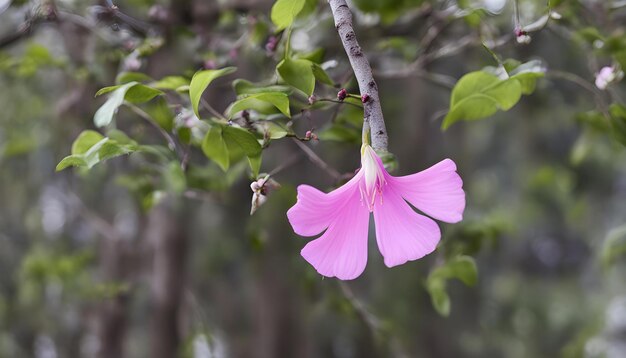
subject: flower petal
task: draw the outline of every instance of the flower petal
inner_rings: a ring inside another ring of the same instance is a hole
[[[342,186],[327,194],[307,185],[302,185],[298,186],[297,203],[287,211],[288,219],[294,230],[298,235],[305,236],[314,236],[319,234],[326,229],[342,207],[350,198],[355,190],[358,191],[358,184],[363,174],[359,172],[349,181]]]
[[[329,277],[336,277],[343,280],[348,280],[356,278],[364,271],[367,261],[367,246],[369,219],[369,212],[367,208],[360,200],[360,194],[358,189],[353,191],[340,208],[334,211],[327,230],[321,237],[308,243],[302,250],[301,254],[321,275]]]
[[[433,220],[414,211],[395,190],[388,183],[383,190],[384,203],[376,203],[374,210],[374,217],[376,229],[376,238],[379,249],[384,258],[385,265],[391,267],[403,264],[407,262],[421,258],[435,250],[441,236],[439,227]]]
[[[461,178],[456,172],[456,164],[450,159],[446,159],[423,171],[411,175],[399,177],[388,176],[388,184],[394,187],[400,195],[414,206],[428,215],[436,219],[450,223],[455,223],[462,220],[463,213],[465,206],[465,194],[462,188],[463,183]]]

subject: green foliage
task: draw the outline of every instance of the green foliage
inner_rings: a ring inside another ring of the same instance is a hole
[[[162,97],[148,104],[145,108],[145,110],[156,123],[167,132],[171,132],[174,126],[174,115],[168,105],[167,101]]]
[[[191,102],[194,112],[199,119],[200,117],[198,108],[202,95],[211,82],[217,78],[230,74],[236,71],[236,67],[227,67],[217,70],[207,70],[196,72],[192,78],[189,89],[189,94]]]
[[[468,73],[459,80],[453,89],[450,104],[450,109],[442,124],[442,129],[446,129],[451,125],[460,120],[474,120],[488,117],[500,110],[506,111],[512,108],[519,100],[522,94],[529,95],[535,90],[536,80],[544,75],[541,65],[538,61],[533,61],[523,64],[509,61],[504,64],[504,79],[487,71],[499,73],[499,69],[478,71]]]
[[[287,94],[280,92],[261,92],[244,97],[231,104],[231,105],[227,111],[230,118],[232,117],[237,113],[244,110],[252,109],[260,113],[274,113],[273,107],[277,109],[286,116],[290,118],[289,100]]]
[[[621,143],[622,145],[626,146],[626,107],[617,103],[612,105],[610,109],[611,121],[611,126],[615,139]]]
[[[230,165],[229,155],[227,146],[223,136],[222,125],[212,125],[206,135],[202,143],[202,149],[205,155],[216,163],[225,171],[227,171]]]
[[[123,72],[119,73],[116,77],[115,84],[120,85],[125,84],[131,82],[140,82],[138,83],[153,81],[151,77],[141,72],[134,72]]]
[[[511,108],[517,103],[521,96],[521,85],[517,80],[509,79],[503,80],[494,75],[481,71],[477,71],[464,75],[455,86],[452,93],[450,105],[450,110],[444,119],[442,126],[444,130],[459,120],[470,120],[481,119],[493,115],[498,109],[507,110]]]
[[[256,84],[246,80],[242,79],[238,79],[233,82],[233,87],[237,95],[245,95],[262,93],[269,92],[280,92],[288,95],[293,92],[291,88],[287,86],[277,85],[272,85],[268,86]]]
[[[5,58],[0,52],[0,70],[10,71],[20,77],[30,77],[35,75],[40,68],[51,67],[63,67],[64,63],[63,61],[53,57],[47,47],[37,43],[30,43],[27,46],[22,56],[16,57],[6,56]]]
[[[609,232],[604,240],[602,247],[601,254],[601,260],[603,265],[607,268],[626,256],[626,225],[623,225],[613,229]]]
[[[124,100],[134,103],[141,103],[149,101],[162,93],[160,90],[152,88],[134,81],[133,81],[120,85],[103,88],[96,93],[96,97],[108,93],[112,93],[108,99],[96,112],[94,116],[94,124],[98,127],[103,127],[110,124],[119,107],[123,104]]]
[[[68,167],[73,166],[90,168],[102,161],[115,157],[131,153],[140,149],[135,142],[125,143],[121,143],[115,140],[103,136],[99,133],[91,130],[86,130],[79,135],[72,145],[71,155],[66,157],[57,165],[56,170],[60,171]]]
[[[315,79],[321,83],[326,84],[331,86],[335,86],[336,84],[328,74],[320,65],[316,63],[312,63],[312,69]]]
[[[159,80],[150,84],[151,87],[163,90],[172,90],[180,92],[190,89],[190,81],[186,77],[180,76],[167,76]]]
[[[277,71],[284,81],[303,92],[308,96],[312,95],[315,88],[315,78],[313,62],[303,59],[294,59],[284,58],[277,66]],[[319,68],[318,73],[321,68]]]
[[[202,143],[202,149],[205,155],[220,166],[223,171],[227,171],[231,162],[231,156],[237,152],[241,152],[247,157],[254,176],[257,176],[260,168],[262,148],[255,136],[245,129],[228,125],[218,124],[214,124],[207,133]]]
[[[271,19],[276,27],[277,31],[283,30],[290,26],[293,22],[298,14],[302,11],[305,5],[306,0],[277,0],[274,4],[271,10]]]
[[[224,126],[222,132],[222,136],[229,147],[238,146],[248,158],[249,163],[254,177],[258,176],[261,163],[261,156],[262,148],[255,136],[247,130],[241,128],[230,126]]]
[[[431,296],[432,303],[436,310],[443,316],[448,316],[450,312],[450,299],[446,291],[446,284],[447,280],[455,278],[460,280],[466,285],[471,286],[475,285],[477,281],[477,269],[473,258],[466,256],[458,256],[447,261],[442,265],[434,269],[427,278],[426,287]]]

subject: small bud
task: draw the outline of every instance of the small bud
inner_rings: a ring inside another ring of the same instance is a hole
[[[215,61],[211,59],[207,59],[209,60],[205,60],[203,64],[203,67],[207,70],[215,69],[217,66],[217,65]]]
[[[368,102],[370,99],[370,98],[369,94],[366,93],[361,96],[361,100],[364,104]]]
[[[313,133],[310,130],[306,132],[305,135],[305,139],[311,139],[311,137]]]
[[[337,99],[341,101],[345,100],[345,97],[346,99],[348,93],[347,92],[345,88],[342,88],[337,94]]]
[[[136,71],[140,69],[142,65],[142,62],[138,55],[138,53],[134,52],[123,60],[123,69],[126,71]]]
[[[517,42],[521,44],[526,44],[530,43],[532,39],[528,32],[524,30],[521,28],[517,27],[514,31],[516,38]]]
[[[319,140],[318,136],[314,133],[311,134],[311,139],[315,141],[318,141]]]
[[[266,50],[269,55],[270,53],[270,55],[274,53],[278,44],[278,38],[274,36],[270,36],[267,41],[265,47]]]
[[[524,35],[516,37],[517,42],[520,44],[528,44],[530,43],[532,39],[530,35]]]
[[[250,186],[253,193],[251,206],[251,210],[250,215],[254,214],[254,213],[260,206],[266,202],[268,194],[272,191],[280,188],[280,184],[269,177],[267,174],[266,176],[257,180],[252,182]]]
[[[309,95],[308,101],[309,105],[313,105],[317,100],[317,97],[315,95],[311,95],[310,97]]]

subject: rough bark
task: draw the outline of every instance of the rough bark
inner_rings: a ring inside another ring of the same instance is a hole
[[[364,136],[370,131],[372,146],[375,150],[383,151],[387,150],[388,142],[387,133],[379,97],[378,88],[372,73],[371,67],[358,42],[353,28],[352,19],[352,14],[345,0],[327,0],[330,6],[332,11],[335,24],[345,50],[358,83],[361,96],[362,96],[364,109],[364,124],[363,126]]]

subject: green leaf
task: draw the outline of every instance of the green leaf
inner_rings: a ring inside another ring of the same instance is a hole
[[[613,229],[609,232],[604,241],[602,248],[601,256],[602,264],[607,268],[614,264],[617,260],[625,256],[626,256],[626,224],[621,226]]]
[[[313,62],[302,59],[292,59],[286,58],[279,63],[277,67],[277,71],[281,77],[285,82],[302,91],[308,96],[312,95],[315,87],[315,76],[313,70]]]
[[[163,178],[165,183],[165,187],[171,192],[179,194],[183,192],[186,189],[187,185],[185,174],[182,169],[179,161],[175,160],[170,162],[165,168],[163,172]]]
[[[444,316],[448,316],[450,312],[450,300],[446,290],[446,284],[447,280],[454,278],[461,280],[465,284],[469,286],[475,285],[477,281],[477,271],[475,262],[470,256],[458,256],[449,260],[443,265],[438,267],[431,272],[427,278],[426,287],[431,297],[431,300],[437,312]]]
[[[219,165],[222,170],[227,171],[230,165],[229,158],[229,152],[223,137],[222,125],[214,125],[208,131],[202,143],[202,150],[207,157]]]
[[[262,160],[262,157],[260,153],[259,155],[255,156],[248,157],[248,161],[251,169],[252,171],[252,176],[256,178],[259,174],[260,169]]]
[[[429,282],[429,286],[428,284],[427,289],[431,297],[431,301],[436,310],[440,315],[448,317],[451,309],[450,299],[446,291],[445,280],[434,280]]]
[[[107,93],[112,93],[108,99],[96,112],[94,116],[94,124],[98,127],[102,127],[110,124],[120,105],[121,106],[125,99],[134,103],[139,103],[148,101],[162,93],[161,91],[138,83],[133,81],[125,84],[103,88],[96,93],[96,97]]]
[[[97,92],[96,96],[113,91],[108,100],[97,110],[94,116],[94,124],[98,127],[102,127],[108,125],[112,120],[118,108],[123,102],[127,91],[133,86],[137,84],[137,82],[130,82],[123,85],[104,88]]]
[[[71,150],[71,154],[83,154],[86,152],[97,143],[104,139],[104,136],[98,132],[91,130],[85,130],[76,138],[72,145]]]
[[[137,84],[128,89],[124,98],[124,99],[132,103],[143,103],[149,101],[155,97],[164,93],[157,89],[141,84]]]
[[[152,81],[152,78],[145,74],[140,72],[120,72],[116,77],[115,83],[119,85],[124,84],[130,82],[145,82]]]
[[[168,132],[171,132],[174,126],[174,115],[168,105],[167,101],[163,98],[160,98],[145,107],[145,110],[156,123],[162,128]]]
[[[618,104],[613,104],[610,108],[611,122],[611,126],[614,138],[622,144],[622,145],[626,146],[626,107]]]
[[[335,82],[332,79],[321,66],[315,63],[312,63],[312,68],[315,79],[320,82],[331,86],[335,86]]]
[[[249,163],[254,175],[257,176],[260,168],[262,148],[255,136],[247,130],[241,128],[229,126],[223,126],[222,133],[225,142],[230,147],[234,145],[238,146],[248,158]]]
[[[261,107],[259,107],[259,102],[269,103],[270,104],[286,116],[290,118],[289,100],[287,94],[280,92],[267,92],[263,93],[259,93],[248,96],[235,102],[229,107],[228,112],[229,117],[231,117],[235,114],[243,110],[250,109],[260,110],[261,113],[267,112]]]
[[[227,144],[233,143],[237,144],[244,152],[248,157],[253,157],[258,155],[262,153],[262,148],[255,136],[251,133],[245,129],[231,126],[224,126],[222,132],[223,137]]]
[[[274,122],[267,121],[266,123],[265,121],[265,129],[268,133],[268,135],[270,139],[279,139],[285,137],[288,133],[289,135],[290,131],[284,127],[284,126]]]
[[[191,82],[187,78],[180,76],[168,76],[150,84],[154,88],[165,90],[177,90],[182,87],[189,86]]]
[[[306,53],[301,53],[294,55],[298,59],[305,59],[317,64],[321,64],[323,60],[325,53],[325,49],[323,48],[318,48],[314,50]]]
[[[503,80],[494,75],[481,71],[476,71],[463,76],[457,83],[452,92],[450,110],[444,120],[442,126],[444,130],[454,123],[460,120],[472,120],[484,118],[494,114],[498,109],[507,110],[513,107],[520,99],[522,92],[522,87],[519,81],[511,78]]]
[[[305,4],[305,0],[277,0],[273,6],[271,10],[271,19],[278,31],[285,29],[291,25],[298,14],[303,8]]]
[[[214,70],[207,70],[196,72],[193,77],[190,84],[189,91],[190,98],[194,112],[198,118],[200,118],[198,109],[202,94],[213,80],[220,77],[227,75],[236,71],[236,67],[227,67],[222,69]]]
[[[429,279],[448,279],[455,278],[460,280],[465,284],[469,286],[475,285],[477,281],[477,268],[474,259],[468,256],[458,256],[449,260],[443,265],[437,268],[429,275]]]
[[[527,95],[531,94],[534,90],[536,86],[536,80],[539,78],[544,77],[545,73],[545,68],[542,63],[538,60],[533,60],[516,66],[508,71],[509,71],[510,78],[518,80],[520,82],[522,94]]]
[[[163,93],[162,91],[133,81],[134,82],[129,82],[123,85],[119,85],[107,87],[101,89],[96,93],[96,97],[107,93],[115,91],[123,87],[127,87],[124,95],[124,99],[134,103],[139,103],[146,102],[159,95]]]
[[[115,140],[105,137],[94,131],[85,131],[77,137],[72,146],[72,155],[66,157],[57,165],[56,170],[59,171],[71,166],[85,167],[90,168],[104,160],[123,155],[139,150],[138,146],[128,137],[122,138],[119,133],[114,133],[114,135],[130,144],[122,144]]]
[[[274,92],[280,92],[284,93],[288,95],[294,91],[290,87],[286,86],[279,85],[275,85],[265,86],[253,83],[249,81],[242,79],[236,79],[233,83],[233,87],[237,95],[255,94],[259,93]]]

